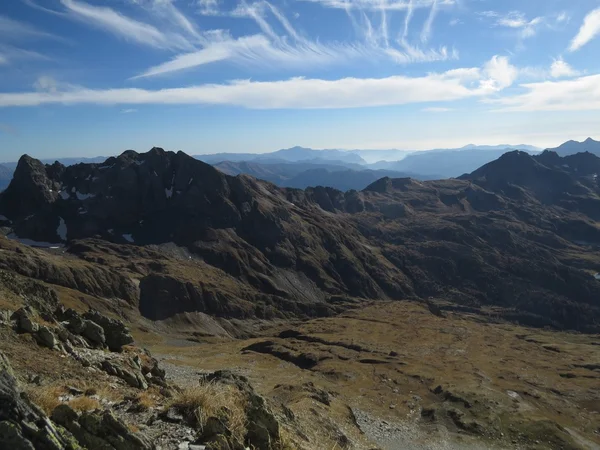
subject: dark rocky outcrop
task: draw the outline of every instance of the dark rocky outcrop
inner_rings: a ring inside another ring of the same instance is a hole
[[[20,391],[18,384],[8,360],[0,351],[0,442],[3,448],[23,450],[77,450],[81,448],[71,434],[59,426],[54,425],[39,408],[27,399]]]

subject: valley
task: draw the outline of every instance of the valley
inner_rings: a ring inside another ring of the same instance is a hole
[[[152,449],[391,449],[596,449],[600,444],[600,282],[600,216],[599,157],[587,152],[562,157],[550,150],[534,156],[515,150],[457,179],[421,181],[409,178],[380,178],[359,192],[320,187],[303,189],[284,188],[244,175],[230,176],[187,155],[154,148],[145,154],[129,151],[100,163],[50,166],[24,155],[9,186],[0,196],[0,350],[2,356],[0,392],[8,402],[0,410],[0,436],[36,448],[76,449],[74,441],[85,447]],[[27,422],[23,410],[37,419]]]

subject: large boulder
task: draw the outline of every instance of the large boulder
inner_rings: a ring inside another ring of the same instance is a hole
[[[81,333],[89,342],[95,346],[104,347],[106,340],[106,336],[103,327],[92,321],[88,320],[83,320],[83,329]]]
[[[37,333],[39,329],[39,325],[33,321],[33,317],[35,313],[32,308],[27,306],[21,308],[13,313],[12,319],[16,321],[18,331],[25,333]]]
[[[89,320],[101,326],[104,330],[106,340],[106,344],[110,350],[118,352],[122,351],[123,346],[132,344],[134,340],[126,326],[121,321],[107,317],[94,310],[91,310],[83,315],[84,319]]]
[[[57,343],[56,337],[52,331],[46,326],[40,326],[38,331],[35,336],[36,341],[41,345],[49,348],[54,349]]]

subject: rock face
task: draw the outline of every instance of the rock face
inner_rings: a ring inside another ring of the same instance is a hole
[[[91,310],[83,315],[84,318],[100,326],[103,330],[105,337],[104,341],[111,351],[122,351],[123,346],[132,344],[134,340],[126,326],[122,322],[105,316],[96,311]]]
[[[70,277],[60,266],[37,255],[9,256],[10,270],[106,297],[124,298],[150,319],[161,320],[182,313],[198,311],[220,316],[266,318],[334,313],[337,298],[387,299],[440,298],[471,307],[496,306],[504,317],[530,325],[600,331],[600,284],[589,274],[600,271],[600,263],[589,246],[600,246],[600,191],[595,170],[600,159],[588,153],[563,158],[548,152],[536,157],[514,151],[459,179],[421,182],[409,179],[380,179],[361,192],[351,191],[345,193],[328,188],[282,189],[246,176],[230,177],[189,156],[156,148],[144,154],[128,151],[101,164],[58,165],[44,166],[26,156],[21,159],[12,184],[0,197],[0,212],[9,218],[18,237],[50,242],[67,239],[69,255],[80,258]],[[158,263],[160,250],[151,256],[150,247],[172,245],[185,253],[185,264]],[[140,281],[139,290],[124,273],[104,267],[107,258],[127,258]],[[128,338],[110,324],[102,324],[107,345],[114,349],[125,346]],[[99,277],[107,282],[93,283]]]
[[[6,448],[25,450],[60,450],[64,449],[73,450],[80,449],[69,433],[53,424],[38,407],[22,396],[8,360],[4,355],[0,352],[0,443]]]
[[[101,413],[93,412],[85,412],[80,415],[67,405],[63,404],[58,406],[52,413],[52,420],[66,429],[71,433],[84,448],[94,449],[137,450],[150,450],[154,448],[152,444],[142,437],[130,431],[128,427],[114,416],[110,411],[105,411]]]

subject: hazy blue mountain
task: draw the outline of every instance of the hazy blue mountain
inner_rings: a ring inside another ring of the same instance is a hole
[[[478,148],[474,149],[442,150],[423,151],[409,155],[401,161],[385,165],[387,169],[396,171],[417,173],[423,176],[440,176],[444,178],[457,177],[466,173],[470,173],[482,166],[498,158],[507,152],[515,150],[511,148],[495,149],[483,149]],[[528,152],[534,154],[540,153],[537,150]]]
[[[260,163],[252,161],[246,162],[225,161],[214,165],[219,170],[229,175],[247,174],[257,178],[271,182],[282,187],[290,187],[302,189],[313,186],[322,186],[331,187],[345,191],[352,189],[361,190],[373,182],[384,177],[402,178],[409,177],[420,179],[428,179],[437,178],[433,176],[421,176],[420,174],[408,173],[386,170],[372,170],[359,167],[359,170],[351,170],[341,165],[337,165],[311,162],[281,163]]]
[[[433,177],[423,176],[419,174],[399,172],[388,170],[344,170],[331,172],[324,169],[312,169],[303,172],[290,179],[283,181],[280,185],[283,187],[289,187],[303,189],[309,187],[322,186],[335,188],[343,191],[347,191],[352,189],[360,191],[379,179],[386,177],[393,178],[413,178],[423,180],[438,178],[434,176]]]
[[[589,138],[584,141],[580,142],[572,140],[566,142],[556,148],[546,149],[555,152],[560,156],[565,156],[574,154],[578,153],[587,152],[600,156],[600,142],[596,141],[591,138]]]
[[[244,153],[223,153],[203,155],[194,155],[195,158],[210,164],[216,164],[225,161],[239,162],[244,161],[269,162],[292,162],[311,161],[318,160],[322,162],[329,161],[334,161],[352,164],[367,164],[358,154],[341,150],[316,150],[308,148],[298,147],[294,147],[289,149],[284,149],[273,152],[260,154]]]
[[[4,165],[0,164],[0,191],[4,190],[8,185],[10,182],[12,178],[13,172],[14,170],[9,168]]]

